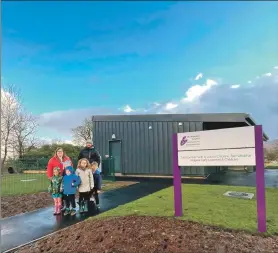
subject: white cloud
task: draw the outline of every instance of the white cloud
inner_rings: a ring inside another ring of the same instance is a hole
[[[199,73],[195,78],[195,80],[198,80],[202,78],[203,77],[203,73]]]
[[[230,88],[235,89],[239,88],[241,86],[238,84],[236,85],[231,85]]]
[[[39,140],[40,140],[42,145],[47,144],[52,144],[54,143],[59,144],[63,143],[64,144],[73,144],[72,140],[65,139],[61,138],[60,139],[47,137],[40,137]]]
[[[278,66],[275,66],[274,69],[278,69]]]
[[[251,84],[253,82],[249,80],[248,83],[249,84]]]
[[[166,104],[165,109],[170,111],[171,110],[177,107],[179,105],[171,102],[170,102]]]
[[[249,113],[255,120],[259,124],[263,124],[264,130],[271,138],[278,138],[278,105],[277,101],[278,87],[278,68],[274,68],[270,75],[262,76],[251,80],[253,85],[241,85],[239,89],[231,89],[232,84],[224,84],[220,81],[216,81],[208,78],[203,84],[198,84],[191,87],[185,92],[185,96],[179,101],[175,102],[171,97],[166,103],[150,103],[147,107],[140,109],[133,109],[130,105],[124,107],[120,110],[103,108],[97,108],[78,110],[74,110],[46,113],[41,116],[41,120],[45,126],[61,132],[70,133],[70,129],[81,123],[85,117],[94,115],[119,114],[131,113],[136,114],[187,113],[209,113],[240,112]],[[124,109],[129,109],[126,111],[134,110],[131,112],[125,112]]]
[[[217,85],[217,82],[213,80],[209,79],[207,79],[206,84],[202,85],[195,85],[190,88],[187,90],[185,98],[182,99],[182,102],[186,103],[187,102],[192,102],[196,100],[206,92],[214,86]]]
[[[1,89],[1,107],[3,102],[3,105],[8,103],[9,105],[13,105],[14,107],[15,109],[18,104],[18,102],[16,98],[17,97],[15,97],[10,93],[6,91],[2,88]]]
[[[129,105],[125,105],[127,106],[124,106],[123,111],[127,113],[133,112],[136,110],[133,110]]]
[[[271,73],[268,73],[264,74],[264,76],[271,76],[273,74]]]
[[[97,108],[75,109],[68,110],[64,111],[56,111],[52,112],[44,113],[39,116],[39,120],[41,136],[44,132],[48,132],[52,136],[54,135],[53,131],[48,131],[53,129],[56,133],[54,138],[59,140],[61,135],[63,140],[65,136],[71,136],[71,129],[81,124],[85,118],[90,117],[90,119],[93,115],[110,114],[117,114],[117,109],[112,109],[110,110],[106,108],[98,107]]]

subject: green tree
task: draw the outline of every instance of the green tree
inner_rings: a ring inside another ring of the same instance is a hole
[[[67,155],[68,156],[72,159],[77,159],[78,156],[81,149],[81,147],[70,144],[59,144],[53,143],[55,144],[45,144],[38,148],[34,148],[25,153],[24,157],[25,159],[30,158],[34,158],[38,159],[42,158],[46,158],[50,159],[54,154],[55,150],[59,147],[61,147]]]

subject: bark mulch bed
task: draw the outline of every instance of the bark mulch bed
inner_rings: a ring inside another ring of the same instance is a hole
[[[53,199],[52,199],[50,194],[46,192],[39,192],[41,193],[27,194],[15,196],[2,196],[1,199],[1,210],[2,218],[8,217],[23,213],[30,212],[35,210],[53,205]]]
[[[34,211],[38,209],[48,207],[54,205],[53,200],[50,194],[46,192],[39,192],[39,193],[19,195],[5,196],[1,196],[1,210],[2,218],[10,217],[19,214]],[[103,192],[120,188],[126,187],[133,184],[138,182],[122,181],[117,181],[115,182],[106,182],[103,187]],[[78,193],[76,196],[78,197]]]
[[[41,252],[60,253],[64,252],[87,253],[180,253],[251,253],[260,253],[258,252],[271,253],[278,253],[278,237],[264,237],[257,235],[253,235],[242,232],[230,231],[181,220],[158,217],[142,217],[126,216],[128,217],[101,219],[94,219],[82,222],[60,231],[55,234],[13,252],[24,253],[34,253]]]

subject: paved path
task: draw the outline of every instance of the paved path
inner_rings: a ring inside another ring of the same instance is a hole
[[[230,171],[226,173],[218,176],[218,179],[221,181],[217,183],[223,185],[246,186],[249,186],[256,187],[256,174],[255,172],[251,173],[231,171]],[[278,170],[265,170],[265,187],[269,187],[278,188]],[[208,183],[210,183],[209,180]]]
[[[1,252],[3,252],[51,233],[79,222],[89,217],[78,214],[74,217],[53,216],[53,207],[49,207],[32,212],[7,218],[1,220]],[[169,183],[158,182],[146,183],[143,182],[123,188],[106,192],[100,195],[101,212],[104,212],[140,198],[153,193],[169,186]]]
[[[53,216],[53,207],[42,209],[32,212],[7,218],[1,220],[1,252],[5,251],[20,245],[34,240],[63,228],[79,222],[87,218],[86,216],[80,216],[78,213],[76,217],[69,217]],[[100,200],[102,205],[101,212],[106,211],[153,193],[169,186],[172,186],[172,179],[166,180],[151,179],[149,180],[146,179],[141,181],[141,183],[101,194]],[[255,173],[235,172],[229,172],[221,176],[221,182],[216,184],[232,185],[251,186],[256,186],[256,177]],[[278,170],[266,170],[265,175],[266,187],[278,187]],[[189,183],[202,183],[192,181]],[[204,183],[211,184],[211,182],[202,182]]]

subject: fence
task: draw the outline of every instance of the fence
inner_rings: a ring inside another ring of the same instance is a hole
[[[103,180],[106,180],[115,181],[115,159],[113,157],[109,157],[102,160],[102,176]]]
[[[16,195],[32,193],[46,191],[49,185],[49,181],[46,175],[46,168],[48,159],[42,158],[41,159],[11,160],[7,162],[6,168],[8,168],[7,173],[2,173],[1,178],[1,196],[12,195]],[[106,158],[102,160],[102,177],[103,181],[115,181],[114,162],[114,158]],[[77,160],[72,160],[75,169],[77,165]],[[8,172],[9,168],[13,168],[11,170]]]

